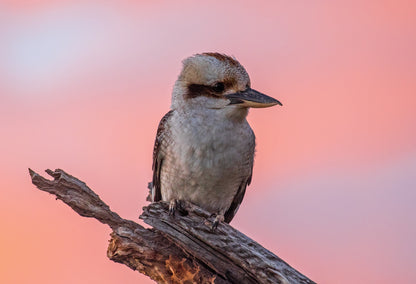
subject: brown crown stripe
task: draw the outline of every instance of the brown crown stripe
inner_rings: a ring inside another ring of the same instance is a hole
[[[202,53],[202,55],[210,56],[215,58],[219,60],[220,61],[226,62],[230,64],[231,65],[235,66],[239,66],[240,65],[238,61],[237,61],[231,57],[224,54],[217,53],[211,52],[207,52],[209,53]]]

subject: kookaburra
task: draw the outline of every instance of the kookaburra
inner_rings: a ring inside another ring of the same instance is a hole
[[[244,67],[234,58],[218,53],[201,53],[183,60],[183,68],[173,88],[171,109],[162,119],[158,128],[154,147],[153,162],[152,201],[156,202],[161,200],[169,202],[170,213],[174,213],[179,201],[184,200],[196,205],[215,215],[214,228],[222,221],[229,223],[235,215],[243,199],[247,185],[251,183],[255,145],[255,136],[246,119],[249,107],[264,108],[282,103],[251,88],[250,79]]]

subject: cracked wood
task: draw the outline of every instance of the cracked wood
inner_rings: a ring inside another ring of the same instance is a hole
[[[32,182],[38,189],[51,193],[68,205],[81,216],[94,218],[102,223],[110,226],[113,231],[107,252],[108,257],[112,260],[126,265],[132,269],[137,270],[159,283],[291,283],[295,284],[314,283],[278,257],[228,224],[222,223],[215,232],[211,231],[211,225],[212,219],[209,213],[189,203],[183,203],[184,208],[190,213],[185,216],[169,216],[167,209],[168,205],[162,202],[153,203],[143,208],[141,219],[154,228],[147,229],[133,221],[124,219],[114,212],[83,182],[59,169],[46,171],[53,179],[49,180],[29,169]]]

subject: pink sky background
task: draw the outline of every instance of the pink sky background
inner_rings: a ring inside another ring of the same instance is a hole
[[[237,1],[231,3],[186,1],[86,1],[0,1],[0,149],[1,153],[0,204],[0,283],[154,283],[146,277],[106,258],[110,229],[94,220],[80,217],[60,201],[34,188],[27,172],[28,166],[41,173],[48,168],[61,168],[83,180],[122,217],[137,221],[147,193],[146,185],[151,178],[152,148],[159,119],[169,110],[171,89],[181,67],[181,60],[195,53],[213,51],[234,55],[248,70],[253,88],[281,100],[284,106],[250,111],[249,120],[257,136],[257,151],[253,181],[232,225],[257,241],[318,283],[413,283],[416,278],[416,192],[416,5],[414,1]]]

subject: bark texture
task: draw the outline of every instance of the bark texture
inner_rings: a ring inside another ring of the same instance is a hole
[[[168,211],[168,205],[162,202],[154,203],[143,208],[141,219],[154,228],[147,229],[133,221],[124,219],[114,212],[83,182],[59,169],[46,171],[53,179],[49,180],[29,169],[32,182],[38,189],[51,193],[68,205],[81,216],[94,218],[102,223],[110,226],[113,231],[107,252],[108,257],[113,261],[125,264],[133,270],[137,270],[159,283],[291,283],[295,284],[314,283],[278,257],[228,224],[220,224],[214,233],[211,229],[213,219],[209,213],[189,203],[181,203],[183,210],[178,211],[176,216],[169,216]]]

